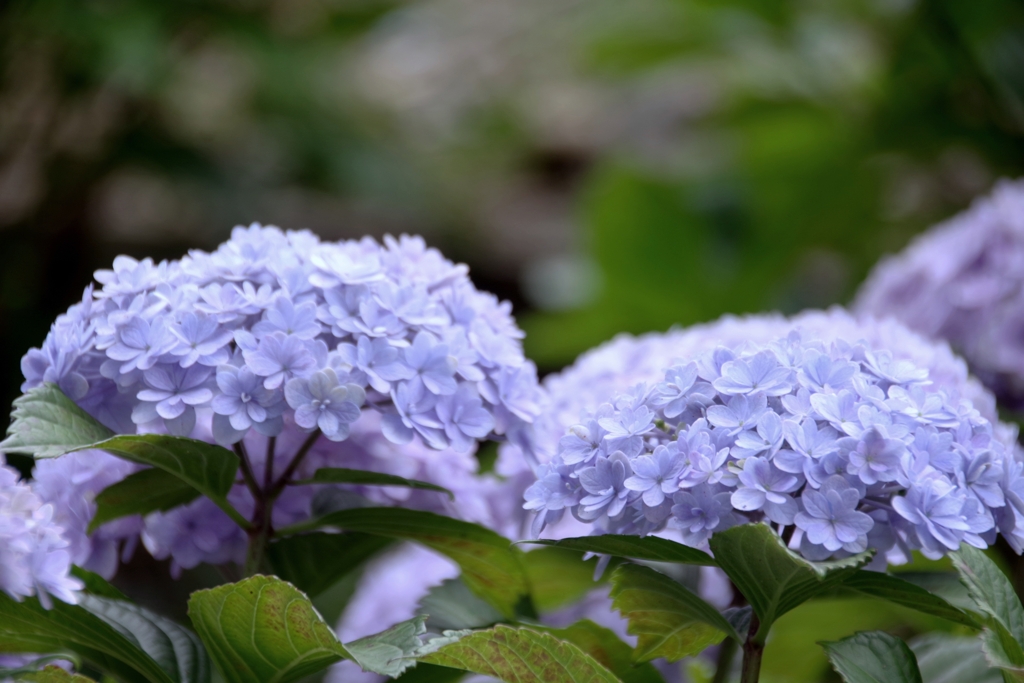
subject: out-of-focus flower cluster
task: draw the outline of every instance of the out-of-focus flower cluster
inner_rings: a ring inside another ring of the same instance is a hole
[[[882,260],[862,287],[855,303],[856,310],[876,316],[891,316],[925,335],[946,340],[965,356],[972,369],[1000,398],[1015,408],[1024,407],[1024,181],[1002,181],[988,197],[977,200],[970,209],[941,224],[914,240],[903,252]]]
[[[905,359],[916,345],[927,351],[929,344],[909,333],[898,335],[913,343],[891,352],[865,341],[844,343],[833,328],[828,335],[815,334],[822,318],[857,326],[845,313],[809,314],[788,322],[780,318],[730,319],[717,324],[658,338],[675,358],[658,382],[647,380],[600,405],[584,409],[581,422],[562,434],[556,453],[526,493],[526,507],[539,511],[534,530],[562,517],[566,510],[604,532],[647,534],[672,526],[688,544],[700,545],[714,532],[742,522],[765,518],[781,526],[795,526],[791,544],[813,560],[875,547],[899,563],[916,547],[935,557],[964,541],[984,547],[1001,530],[1015,547],[1021,548],[1022,485],[1018,461],[990,424],[962,395],[967,373],[960,369],[961,382],[931,381],[928,370]],[[773,342],[743,342],[708,350],[736,338],[754,340],[781,323],[799,329],[808,321],[804,334],[795,331]],[[641,352],[644,343],[619,342],[627,353]],[[879,327],[877,322],[863,321],[863,330]]]
[[[84,299],[57,320],[41,349],[32,349],[23,359],[24,391],[46,381],[54,382],[81,407],[119,433],[168,432],[244,449],[255,472],[278,478],[311,432],[323,432],[295,475],[301,479],[326,466],[374,470],[438,483],[459,493],[476,472],[475,441],[497,433],[519,443],[539,407],[535,367],[522,356],[519,331],[506,304],[474,288],[464,266],[452,264],[417,238],[321,243],[313,234],[253,226],[234,230],[231,240],[212,253],[194,251],[180,261],[156,263],[118,257],[113,270],[97,272],[100,290],[87,289]],[[157,558],[171,557],[173,573],[202,563],[237,561],[244,555],[245,535],[206,498],[164,513],[114,521],[87,538],[84,532],[95,510],[94,494],[138,469],[109,455],[91,450],[39,463],[35,474],[42,495],[57,506],[57,516],[69,528],[76,562],[108,576],[116,570],[120,542],[129,553],[137,536]],[[433,509],[476,521],[487,514],[478,494],[460,495],[457,511],[437,493],[394,488],[344,487],[348,494],[376,503]],[[273,509],[276,526],[309,518],[315,508],[355,504],[328,500],[337,486],[288,487]],[[251,493],[238,484],[228,498],[245,515],[253,509]]]
[[[61,527],[55,522],[53,505],[44,503],[28,484],[20,482],[18,472],[0,461],[0,590],[17,600],[35,595],[46,608],[51,604],[50,595],[70,604],[76,602],[75,591],[82,589],[81,581],[70,575],[71,557]]]

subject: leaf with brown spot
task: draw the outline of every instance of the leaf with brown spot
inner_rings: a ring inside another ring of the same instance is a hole
[[[519,628],[499,625],[491,629],[471,633],[434,651],[419,655],[420,661],[495,677],[508,683],[621,683],[620,679],[573,643],[527,628]]]

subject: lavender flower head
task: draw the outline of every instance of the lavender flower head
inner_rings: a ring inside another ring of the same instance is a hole
[[[71,556],[67,549],[68,542],[64,537],[62,528],[54,522],[54,506],[44,503],[28,484],[19,482],[18,472],[0,461],[0,590],[16,600],[35,595],[43,606],[49,608],[52,604],[52,597],[68,603],[76,603],[75,592],[83,587],[78,579],[70,575]]]
[[[1001,532],[1019,552],[1024,542],[1024,480],[1013,450],[997,439],[992,424],[954,390],[934,386],[926,370],[863,341],[820,341],[795,332],[767,343],[751,341],[717,348],[670,364],[659,381],[639,384],[581,415],[580,424],[566,431],[553,458],[538,473],[538,481],[525,491],[526,508],[537,512],[542,525],[570,511],[577,519],[592,523],[596,532],[645,535],[673,527],[687,545],[702,546],[712,534],[739,523],[763,520],[792,531],[791,547],[816,560],[877,548],[891,562],[906,561],[912,549],[936,558],[966,542],[984,548]],[[594,447],[581,459],[579,440]],[[604,476],[610,462],[618,469],[616,476]]]
[[[327,243],[307,231],[291,232],[255,225],[235,228],[230,240],[211,253],[193,251],[181,260],[157,263],[118,256],[112,269],[95,273],[100,286],[87,288],[83,300],[58,318],[40,349],[33,349],[23,358],[24,390],[52,381],[86,411],[118,433],[167,433],[205,440],[248,452],[255,471],[279,476],[309,434],[321,434],[295,477],[310,476],[317,466],[368,469],[435,481],[449,488],[451,472],[470,476],[476,467],[472,452],[478,439],[499,435],[519,443],[540,407],[535,367],[522,355],[521,336],[506,304],[472,286],[465,266],[453,264],[417,237]],[[111,457],[92,451],[43,463],[36,470],[46,497],[70,528],[76,561],[109,576],[139,538],[155,557],[170,557],[174,574],[202,562],[236,561],[240,555],[240,530],[218,509],[201,501],[168,512],[114,522],[85,537],[96,493],[138,468],[124,464],[104,470]],[[290,486],[275,506],[275,525],[308,519],[327,486]],[[404,503],[406,491],[345,489],[379,504]],[[445,506],[436,493],[416,492],[409,504],[433,509]],[[228,497],[244,515],[253,505],[247,491],[239,484]],[[207,527],[202,535],[186,533],[198,515]],[[265,468],[269,444],[273,463]],[[75,487],[73,497],[59,482]]]
[[[968,210],[942,223],[915,239],[901,253],[881,260],[857,294],[855,308],[859,313],[895,318],[926,336],[946,340],[965,357],[973,370],[1000,398],[1014,408],[1024,407],[1024,181],[1000,181],[989,196],[977,200]]]

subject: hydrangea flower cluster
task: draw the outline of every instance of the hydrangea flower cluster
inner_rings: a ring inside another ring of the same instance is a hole
[[[56,382],[71,398],[118,432],[155,431],[187,436],[195,431],[198,415],[212,419],[212,435],[220,444],[236,444],[252,429],[266,436],[278,436],[286,422],[308,432],[318,429],[330,440],[343,441],[365,406],[383,414],[382,430],[393,443],[408,443],[415,433],[432,448],[468,450],[474,440],[493,434],[516,433],[537,414],[535,368],[524,359],[509,305],[473,288],[465,266],[453,264],[415,238],[322,243],[309,231],[287,232],[255,225],[234,230],[230,240],[213,253],[194,251],[180,261],[155,263],[123,256],[115,259],[113,270],[96,272],[101,289],[87,289],[83,300],[55,323],[41,349],[32,349],[22,361],[25,391],[45,381]]]
[[[83,587],[78,579],[70,575],[71,557],[61,527],[53,521],[53,506],[43,503],[28,484],[20,482],[18,472],[0,460],[0,590],[17,600],[36,595],[42,605],[48,608],[53,604],[50,595],[68,603],[76,603],[75,592]]]
[[[234,229],[231,240],[212,253],[195,251],[179,261],[156,264],[120,256],[111,270],[96,273],[101,289],[87,288],[83,301],[58,318],[41,348],[31,350],[22,361],[25,391],[45,381],[53,382],[92,415],[119,433],[169,432],[246,450],[254,471],[264,473],[269,451],[271,477],[279,476],[310,433],[322,432],[294,477],[307,479],[320,466],[366,469],[439,483],[459,494],[458,510],[435,492],[380,487],[288,486],[273,508],[276,527],[308,519],[333,490],[383,505],[400,504],[476,520],[486,509],[473,480],[477,464],[471,453],[477,439],[496,434],[520,443],[539,408],[535,367],[525,359],[509,305],[473,288],[465,267],[453,264],[415,237],[322,244],[312,233],[257,226]],[[167,512],[117,520],[86,536],[96,494],[139,468],[109,455],[91,450],[36,464],[39,491],[68,530],[75,562],[109,577],[140,540],[156,558],[170,558],[173,575],[201,563],[237,562],[244,556],[245,534],[218,508],[204,498]],[[254,509],[250,491],[237,484],[228,498],[245,515]]]
[[[862,287],[854,304],[857,311],[878,316],[891,316],[926,335],[947,340],[967,359],[972,369],[1000,398],[1016,408],[1024,407],[1024,180],[999,182],[989,197],[977,200],[971,208],[921,235],[899,254],[881,260]]]
[[[893,562],[905,561],[913,548],[935,558],[965,542],[984,548],[1000,530],[1019,552],[1024,535],[1024,481],[1013,453],[994,434],[991,423],[954,389],[932,387],[927,370],[863,343],[805,339],[796,332],[770,343],[748,343],[706,351],[695,360],[672,363],[657,383],[642,383],[588,412],[560,438],[556,453],[525,494],[526,508],[538,512],[534,531],[562,517],[566,510],[604,533],[649,534],[671,526],[688,545],[701,546],[712,534],[736,524],[764,519],[789,530],[790,545],[815,560],[877,548]]]

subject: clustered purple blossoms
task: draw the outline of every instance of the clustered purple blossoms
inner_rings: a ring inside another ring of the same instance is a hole
[[[71,556],[67,549],[68,544],[59,525],[53,519],[53,505],[44,504],[28,484],[19,482],[18,472],[0,460],[0,562],[0,590],[17,600],[35,595],[45,607],[50,608],[52,596],[69,603],[76,603],[75,591],[82,589],[81,581],[69,574],[71,567]]]
[[[321,243],[313,234],[255,226],[234,229],[231,239],[211,254],[195,250],[179,261],[158,263],[119,256],[112,270],[96,273],[101,289],[87,288],[83,301],[58,318],[41,348],[31,350],[22,361],[25,391],[45,381],[54,382],[86,411],[119,433],[166,432],[246,448],[256,472],[263,472],[269,436],[275,439],[271,475],[278,477],[310,432],[322,433],[295,476],[301,478],[324,466],[368,469],[432,481],[457,491],[477,469],[471,453],[477,440],[496,433],[520,444],[539,407],[535,367],[522,356],[519,331],[506,304],[472,286],[465,266],[452,264],[418,238]],[[118,553],[129,554],[139,538],[156,558],[171,557],[173,574],[202,562],[239,561],[244,554],[245,534],[206,498],[164,513],[114,521],[87,537],[84,530],[95,511],[93,495],[138,467],[92,450],[38,463],[35,475],[41,493],[69,529],[75,561],[108,577],[117,569]],[[378,503],[433,509],[472,519],[484,506],[471,494],[453,510],[437,493],[375,487],[345,487],[346,491]],[[337,486],[289,486],[274,507],[275,526],[308,519],[317,502]],[[238,484],[228,498],[245,515],[253,509],[249,490]]]
[[[797,331],[775,341],[724,346],[669,366],[658,383],[638,385],[583,415],[560,439],[557,452],[525,494],[526,508],[537,511],[536,532],[568,511],[603,533],[647,534],[673,527],[687,544],[700,546],[716,531],[761,518],[792,530],[790,545],[815,560],[877,548],[891,562],[906,561],[912,548],[935,558],[965,542],[984,548],[1000,531],[1019,552],[1024,540],[1024,481],[1013,453],[994,434],[992,424],[954,389],[931,386],[927,370],[867,344],[806,339]]]
[[[857,311],[878,316],[891,316],[925,335],[946,340],[966,358],[972,369],[1003,401],[1015,408],[1024,407],[1024,181],[1000,181],[989,197],[977,200],[970,209],[937,226],[913,241],[904,251],[881,261],[860,289],[855,305]]]

